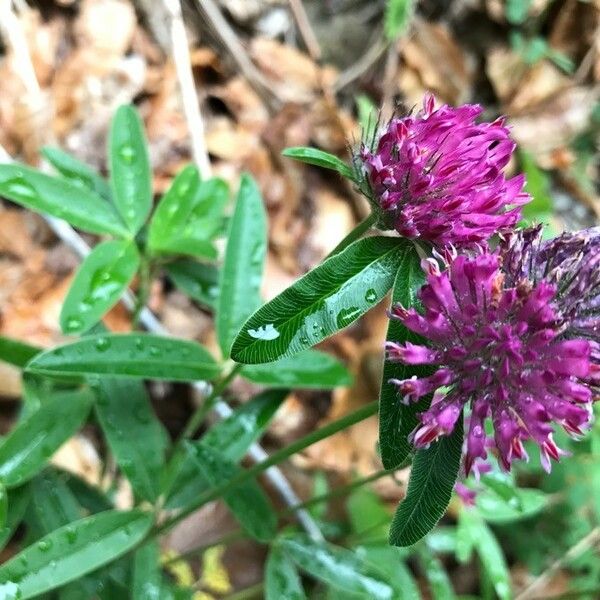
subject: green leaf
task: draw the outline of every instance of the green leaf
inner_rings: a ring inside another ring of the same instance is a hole
[[[386,469],[397,469],[407,458],[413,449],[408,440],[409,435],[419,422],[417,414],[426,408],[428,399],[406,405],[399,401],[396,387],[388,382],[393,378],[402,380],[415,375],[420,376],[429,374],[427,367],[416,367],[390,362],[386,360],[384,364],[379,403],[379,444],[383,464]],[[397,273],[392,295],[392,304],[399,303],[406,307],[417,305],[417,293],[424,281],[424,275],[420,265],[420,260],[415,251],[404,253]],[[402,343],[408,340],[414,343],[419,343],[419,338],[407,329],[398,320],[391,320],[388,326],[386,340]]]
[[[515,25],[519,25],[525,22],[527,18],[533,0],[506,0],[505,13],[506,18],[509,23]]]
[[[394,593],[390,586],[374,568],[363,560],[354,552],[331,544],[312,541],[309,537],[303,534],[298,534],[277,540],[277,544],[298,567],[314,577],[336,588],[352,593],[366,594],[371,599],[391,599]]]
[[[93,514],[114,508],[113,504],[100,488],[92,485],[85,480],[72,473],[64,471],[59,471],[60,476],[67,486],[79,505],[89,513]]]
[[[138,549],[135,554],[134,563],[132,592],[131,596],[132,600],[161,600],[161,594],[162,580],[159,556],[159,547],[157,541],[150,541]]]
[[[300,578],[293,563],[290,560],[277,546],[271,549],[267,560],[265,574],[265,600],[303,600],[307,597],[304,592]]]
[[[89,390],[56,392],[43,402],[40,408],[21,421],[0,444],[0,480],[9,488],[19,486],[39,472],[58,448],[79,429],[86,418],[94,397]]]
[[[226,460],[236,463],[242,459],[251,445],[259,439],[287,395],[287,390],[266,390],[235,410],[231,416],[212,426],[199,442],[192,442],[193,445],[200,443],[209,447]],[[184,506],[192,502],[207,486],[206,480],[197,477],[197,468],[194,460],[185,454],[181,462],[175,461],[171,468],[171,474],[174,478],[173,482],[169,487],[168,499],[165,506],[170,509]]]
[[[165,455],[167,444],[167,435],[160,422],[155,415],[143,383],[136,380],[102,378],[98,390],[99,396],[96,406],[97,416],[109,446],[117,463],[130,482],[136,497],[154,503],[160,494],[160,486],[165,464]]]
[[[8,493],[8,509],[6,521],[0,529],[0,550],[4,548],[10,539],[18,525],[21,523],[27,509],[30,499],[30,490],[28,485],[11,489]]]
[[[70,334],[86,332],[98,322],[118,301],[140,267],[140,255],[134,242],[125,239],[117,241],[106,241],[97,245],[81,264],[72,283],[61,310],[60,321],[63,332]]]
[[[114,203],[131,233],[136,234],[145,222],[152,206],[152,177],[146,142],[142,123],[137,111],[133,106],[123,105],[118,108],[112,120],[109,137],[109,160]]]
[[[223,267],[220,274],[216,326],[219,342],[224,357],[228,357],[233,340],[246,320],[260,304],[260,289],[267,246],[266,214],[260,192],[254,180],[248,175],[243,175],[233,217],[230,223]]]
[[[119,216],[109,203],[93,192],[60,178],[48,176],[31,168],[16,164],[0,164],[0,195],[24,207],[39,213],[46,214],[65,220],[82,230],[99,234],[109,233],[124,238],[128,233]]]
[[[415,0],[388,0],[385,16],[384,25],[386,36],[389,41],[393,41],[405,32],[409,24],[414,12]]]
[[[451,435],[442,437],[428,448],[419,450],[416,454],[413,463],[406,497],[401,503],[394,517],[390,532],[390,543],[400,546],[407,546],[415,543],[429,532],[436,525],[447,509],[458,474],[462,452],[463,434],[462,416],[461,415]]]
[[[419,549],[419,561],[424,572],[430,588],[432,600],[454,600],[456,597],[449,577],[443,565],[439,559],[435,557],[427,547],[423,545]]]
[[[223,210],[228,200],[229,190],[225,181],[215,178],[202,182],[196,166],[191,165],[179,172],[158,205],[150,224],[148,242],[149,248],[153,254],[183,254],[212,259],[217,256],[216,250],[210,241],[222,230],[224,221]]]
[[[57,529],[0,566],[0,594],[16,590],[18,598],[25,600],[61,586],[80,577],[117,558],[135,546],[146,534],[152,525],[153,516],[136,509],[124,512],[109,511],[85,518]]]
[[[544,492],[534,489],[516,489],[514,499],[508,501],[492,490],[485,490],[477,493],[475,502],[479,512],[483,518],[491,523],[504,524],[514,522],[532,517],[542,511],[548,504],[548,497]]]
[[[186,259],[182,259],[166,265],[166,270],[169,277],[180,290],[197,302],[215,311],[219,292],[219,271],[217,267],[213,265],[199,263],[193,260]]]
[[[9,338],[4,336],[0,336],[0,359],[19,368],[23,368],[32,358],[43,350],[20,341]]]
[[[459,517],[461,525],[469,532],[472,543],[480,558],[482,566],[493,585],[495,591],[500,600],[511,600],[512,596],[510,576],[504,555],[499,544],[491,530],[479,516],[476,510],[463,509]]]
[[[8,511],[8,496],[7,491],[4,485],[0,481],[0,532],[5,526],[7,521]]]
[[[108,182],[93,169],[75,158],[71,155],[57,148],[47,147],[41,148],[41,153],[58,172],[75,184],[85,188],[95,193],[108,201],[111,201],[111,191]]]
[[[100,334],[88,336],[75,342],[49,350],[35,357],[27,366],[28,372],[52,376],[79,375],[109,375],[113,377],[132,377],[186,381],[193,381],[214,378],[221,370],[207,350],[197,343],[185,340],[148,334]]]
[[[354,534],[360,538],[361,543],[366,543],[377,542],[385,539],[391,518],[391,516],[379,497],[369,488],[365,486],[359,488],[350,495],[347,501],[346,506],[349,518]]]
[[[245,531],[252,537],[263,542],[269,542],[276,534],[277,520],[275,512],[263,490],[255,480],[251,480],[238,485],[223,493],[222,498]],[[243,470],[233,462],[227,460],[209,446],[200,443],[194,445],[186,443],[186,452],[193,458],[197,471],[197,475],[205,480],[208,487],[216,487],[226,481],[235,478]]]
[[[298,161],[336,171],[342,176],[355,182],[355,175],[351,167],[335,155],[310,147],[292,147],[286,149],[282,152],[283,156],[292,158]]]
[[[251,364],[271,362],[295,354],[316,344],[337,331],[349,325],[378,303],[391,288],[399,261],[411,244],[403,239],[387,237],[370,237],[353,243],[343,251],[329,258],[251,316],[243,326],[233,345],[232,358],[238,362]]]
[[[243,377],[255,383],[277,387],[329,389],[341,386],[352,385],[352,376],[340,361],[328,354],[314,350],[307,350],[292,357],[288,357],[266,365],[245,365],[240,372]]]
[[[538,167],[532,155],[522,149],[519,153],[520,164],[526,177],[525,191],[529,193],[532,197],[531,201],[522,207],[522,213],[524,221],[528,224],[536,224],[545,220],[551,217],[554,209],[550,186],[550,179],[548,175]]]
[[[368,546],[362,546],[357,549],[357,554],[364,557],[366,561],[375,567],[385,576],[386,580],[392,587],[394,592],[393,596],[394,600],[423,600],[418,586],[410,570],[405,564],[406,554],[403,549],[389,546],[370,545]]]

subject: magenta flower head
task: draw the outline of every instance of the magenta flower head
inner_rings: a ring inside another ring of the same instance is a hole
[[[539,242],[539,231],[514,233],[495,253],[483,249],[471,256],[445,254],[445,271],[440,271],[438,262],[430,258],[424,262],[428,278],[419,295],[425,313],[399,306],[393,307],[392,316],[423,338],[427,345],[387,343],[388,359],[410,365],[436,365],[431,376],[393,381],[403,401],[408,403],[433,393],[430,407],[419,416],[421,422],[410,436],[415,447],[425,447],[440,437],[451,433],[464,408],[470,411],[465,446],[465,473],[470,473],[476,460],[485,460],[490,447],[494,449],[503,468],[509,470],[513,460],[528,458],[522,441],[530,439],[539,445],[542,464],[546,470],[550,470],[550,458],[557,460],[563,452],[553,440],[554,425],[558,425],[575,438],[590,425],[592,401],[598,398],[600,379],[600,353],[598,349],[598,322],[600,290],[600,234],[588,234],[594,241],[565,236],[544,244]],[[485,424],[490,421],[494,434],[487,436]],[[579,256],[580,265],[578,270],[574,256]],[[576,293],[583,302],[575,303]]]
[[[364,179],[363,189],[381,215],[381,221],[404,237],[425,240],[439,246],[451,243],[458,247],[468,246],[488,239],[497,232],[514,226],[520,219],[520,205],[529,201],[529,196],[523,192],[524,176],[520,175],[509,180],[505,179],[503,172],[515,148],[502,118],[490,123],[477,124],[475,120],[482,112],[480,105],[465,105],[455,108],[444,105],[435,109],[433,96],[426,95],[422,110],[416,114],[393,119],[370,145],[363,142],[354,163]]]

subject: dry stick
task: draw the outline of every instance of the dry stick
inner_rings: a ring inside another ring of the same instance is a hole
[[[205,142],[204,127],[194,82],[185,27],[183,21],[180,0],[162,0],[170,18],[170,34],[173,57],[180,88],[184,112],[186,119],[191,140],[193,158],[204,180],[211,177],[211,167]]]
[[[301,0],[288,0],[291,10],[298,27],[300,33],[306,47],[312,59],[317,62],[321,59],[322,53],[321,48],[313,29],[303,4]]]
[[[554,574],[569,562],[600,543],[600,527],[595,527],[592,531],[573,546],[560,558],[554,562],[551,566],[538,577],[524,590],[514,600],[530,600],[535,597],[533,594],[535,590],[548,583]]]
[[[350,84],[367,72],[381,57],[385,52],[389,46],[389,42],[382,35],[377,40],[368,50],[361,59],[340,74],[334,85],[334,91],[338,92],[342,89]]]
[[[245,49],[236,34],[223,15],[214,0],[195,0],[200,11],[204,15],[242,73],[258,94],[273,112],[282,103],[266,80],[250,59]]]

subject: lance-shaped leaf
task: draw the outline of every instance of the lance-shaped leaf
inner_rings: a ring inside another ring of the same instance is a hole
[[[95,407],[97,415],[111,450],[115,457],[117,463],[130,482],[136,496],[154,503],[159,496],[161,480],[165,463],[165,453],[167,445],[167,434],[154,413],[143,383],[137,380],[102,378],[98,389],[99,397]]]
[[[114,202],[123,220],[133,234],[137,233],[146,220],[152,206],[152,178],[148,153],[142,122],[134,106],[124,105],[118,108],[112,120],[109,137],[109,159],[111,180]]]
[[[0,360],[1,360],[19,368],[23,368],[34,356],[42,351],[42,349],[4,336],[0,336]]]
[[[310,147],[293,147],[283,150],[282,155],[309,164],[318,166],[336,171],[342,176],[355,182],[355,176],[353,171],[350,166],[336,156],[332,154]]]
[[[27,366],[28,372],[51,376],[88,375],[109,375],[113,377],[132,377],[187,381],[211,379],[218,375],[220,368],[207,350],[196,342],[148,334],[137,334],[100,334],[88,336],[75,342],[49,350],[36,356]]]
[[[447,509],[458,474],[462,452],[463,434],[462,415],[450,435],[442,437],[427,448],[418,451],[413,462],[406,496],[397,510],[391,525],[390,536],[390,543],[399,546],[407,546],[415,543],[432,530]]]
[[[245,365],[239,373],[245,378],[259,384],[276,387],[329,389],[352,384],[352,376],[341,362],[329,354],[314,350],[307,350],[292,357],[288,357],[266,365]]]
[[[10,539],[13,533],[22,520],[27,509],[30,499],[30,490],[28,484],[17,488],[14,488],[7,492],[8,498],[8,507],[6,521],[0,529],[0,550],[3,549]]]
[[[244,175],[241,182],[234,213],[230,223],[224,262],[220,275],[216,325],[219,342],[223,355],[228,356],[234,339],[244,322],[260,304],[260,289],[267,245],[266,215],[261,195],[256,183],[250,176]]]
[[[111,200],[111,191],[108,182],[89,166],[81,162],[71,155],[57,148],[45,147],[40,150],[43,155],[58,172],[73,183],[88,189],[109,201]]]
[[[282,538],[276,543],[298,567],[312,576],[336,588],[352,593],[360,594],[370,598],[384,600],[393,598],[393,590],[382,575],[373,567],[362,559],[354,552],[331,544],[312,541],[308,536],[301,534]]]
[[[89,390],[73,391],[55,392],[41,404],[39,409],[20,421],[10,433],[0,444],[0,480],[9,488],[19,486],[39,472],[54,453],[82,424],[87,416],[94,397]]]
[[[182,259],[169,264],[165,268],[168,276],[181,291],[197,302],[215,311],[219,290],[219,271],[216,266],[208,264],[203,264],[193,260],[187,259]]]
[[[236,463],[240,461],[252,444],[260,438],[288,393],[286,389],[264,391],[238,408],[227,418],[211,427],[199,442],[191,442],[192,446],[200,443],[207,446],[227,460]],[[205,479],[197,477],[197,470],[194,460],[188,455],[184,455],[181,462],[175,461],[171,468],[177,471],[173,482],[169,487],[168,499],[166,503],[166,508],[175,508],[182,507],[191,502],[208,487]]]
[[[148,245],[151,252],[155,254],[183,254],[212,259],[218,255],[211,241],[223,228],[223,211],[229,195],[228,187],[225,181],[217,178],[201,181],[198,170],[195,166],[190,165],[178,173],[167,191],[158,204],[149,227]]]
[[[60,321],[63,332],[71,334],[87,331],[101,319],[118,301],[138,270],[140,263],[139,253],[134,242],[125,240],[106,241],[97,245],[81,264],[72,283],[61,310]]]
[[[0,168],[0,195],[26,208],[42,214],[47,214],[65,220],[79,229],[92,233],[103,234],[107,233],[122,237],[128,236],[128,231],[114,208],[97,194],[62,178],[52,177],[25,166],[14,164],[2,164]]]
[[[157,541],[150,541],[143,545],[136,551],[134,561],[132,591],[131,596],[132,600],[160,600],[164,597],[161,596],[162,578],[160,563],[159,547]]]
[[[231,489],[223,493],[222,498],[245,531],[252,537],[263,542],[268,542],[273,538],[276,532],[277,520],[276,514],[265,493],[255,480],[250,480],[235,486]],[[201,443],[193,445],[186,442],[186,452],[193,458],[197,471],[197,475],[205,480],[207,487],[213,488],[219,486],[225,481],[233,479],[238,476],[242,469],[232,462],[227,460],[209,446],[205,446]]]
[[[316,344],[337,331],[349,325],[374,306],[384,297],[391,287],[402,256],[412,245],[404,239],[385,237],[370,237],[353,243],[342,252],[331,257],[303,277],[289,288],[255,312],[243,326],[233,345],[232,358],[238,362],[249,364],[266,363],[296,354]]]
[[[11,593],[16,597],[24,600],[52,590],[78,578],[114,560],[132,548],[142,540],[152,525],[154,516],[139,510],[123,511],[108,511],[79,520],[55,530],[34,544],[26,548],[0,567],[0,594],[4,593],[8,598]]]
[[[414,374],[421,375],[428,373],[426,368],[402,365],[385,360],[381,385],[379,408],[379,442],[382,461],[386,469],[395,469],[404,462],[413,448],[407,438],[419,422],[417,414],[425,409],[428,401],[424,400],[407,405],[399,401],[396,387],[388,381],[393,378],[402,380],[410,377]],[[392,293],[392,304],[399,303],[406,307],[413,306],[417,303],[417,292],[425,280],[418,256],[414,250],[404,254],[398,269]],[[390,320],[386,340],[401,343],[408,341],[418,343],[418,337],[407,329],[398,321]]]
[[[281,549],[276,546],[270,550],[265,569],[265,600],[305,600],[306,598],[299,575],[294,564]]]

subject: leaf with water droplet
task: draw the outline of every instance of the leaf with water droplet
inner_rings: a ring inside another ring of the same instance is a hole
[[[340,590],[361,595],[372,599],[391,600],[393,596],[393,591],[383,575],[373,566],[361,559],[359,555],[353,551],[324,542],[316,542],[303,534],[297,534],[279,539],[276,544],[298,567],[312,576]]]
[[[249,175],[244,175],[241,182],[234,213],[230,224],[224,262],[220,275],[219,296],[216,323],[218,337],[223,356],[228,357],[234,339],[244,322],[260,304],[260,288],[267,246],[266,215],[261,195],[256,183]]]
[[[0,168],[0,196],[8,199],[31,210],[63,219],[78,228],[91,233],[103,234],[107,233],[121,237],[128,234],[127,229],[112,206],[94,192],[58,177],[52,177],[25,166],[14,164],[2,164]]]
[[[223,230],[224,216],[223,211],[229,196],[229,189],[225,181],[216,177],[202,182],[196,166],[190,165],[179,172],[156,208],[149,227],[148,244],[151,252],[157,254],[179,254],[195,256],[200,258],[213,259],[218,255],[211,241]]]
[[[38,355],[27,365],[27,372],[56,377],[71,375],[109,375],[113,377],[128,377],[188,381],[212,379],[220,373],[220,367],[205,348],[195,342],[142,333],[118,334],[102,334],[88,336],[75,342],[49,350]],[[106,352],[96,346],[99,338],[103,339],[102,344],[110,343],[110,351]]]
[[[252,537],[263,542],[267,542],[273,538],[276,532],[277,518],[274,510],[268,498],[256,480],[249,480],[234,487],[223,494],[222,498],[245,531]],[[204,479],[208,487],[215,487],[238,476],[242,469],[208,446],[201,443],[193,445],[186,442],[185,451],[192,459],[198,476]]]
[[[279,547],[275,546],[270,550],[265,569],[265,600],[303,600],[306,598],[299,575],[293,563]]]
[[[165,267],[169,277],[177,287],[191,298],[202,305],[214,310],[216,305],[219,290],[218,289],[219,270],[215,265],[203,264],[193,260],[187,259],[180,259],[169,264]]]
[[[114,560],[136,546],[146,535],[153,523],[153,515],[139,510],[129,511],[108,511],[82,519],[64,526],[47,535],[38,542],[28,547],[0,566],[0,585],[17,580],[21,599],[31,598],[47,592],[79,578]],[[50,549],[41,549],[40,544],[50,545]],[[71,539],[66,534],[68,528]]]
[[[57,148],[49,147],[42,147],[41,153],[61,175],[65,177],[75,184],[88,189],[108,201],[111,201],[111,191],[108,182],[89,166],[81,162],[71,155]]]
[[[153,502],[157,499],[160,492],[160,484],[165,462],[165,454],[167,446],[167,434],[154,413],[144,386],[142,382],[135,380],[102,378],[98,393],[103,402],[96,403],[95,410],[100,424],[117,463],[130,482],[136,497]]]
[[[145,222],[152,206],[152,177],[147,145],[141,120],[135,108],[129,105],[123,105],[118,108],[112,120],[109,137],[109,160],[114,203],[132,234],[136,234]]]
[[[20,485],[32,477],[44,467],[50,455],[75,433],[86,418],[93,400],[91,392],[87,390],[80,391],[57,391],[45,398],[39,409],[18,422],[17,426],[0,442],[0,480],[9,488]]]
[[[70,288],[61,310],[60,321],[63,332],[70,334],[80,333],[89,329],[95,324],[117,303],[139,268],[140,256],[135,243],[131,241],[119,240],[121,241],[106,241],[97,245],[80,266]]]
[[[132,600],[161,600],[163,597],[161,593],[162,581],[160,558],[160,550],[157,541],[153,540],[148,542],[135,551],[133,570],[133,577],[131,595]]]
[[[288,393],[285,389],[264,391],[236,409],[230,416],[212,426],[199,442],[191,442],[192,445],[201,443],[210,448],[227,460],[237,463],[243,458],[251,444],[257,441],[266,429]],[[176,461],[170,465],[171,472],[168,478],[168,498],[165,506],[169,509],[184,507],[193,501],[201,493],[206,490],[208,485],[206,481],[197,477],[197,470],[192,459],[185,454],[182,462]]]
[[[27,484],[19,487],[14,488],[7,493],[8,500],[7,505],[7,516],[4,524],[0,529],[0,550],[2,550],[11,538],[14,531],[21,522],[29,504],[30,496],[29,486]]]
[[[238,362],[249,364],[268,363],[284,357],[291,356],[320,342],[340,329],[350,324],[380,301],[391,288],[395,274],[402,257],[412,246],[407,240],[388,237],[371,237],[355,242],[311,271],[282,293],[255,312],[242,327],[232,347],[232,358]],[[269,337],[259,335],[268,326],[279,334]]]
[[[342,363],[330,355],[316,350],[308,350],[292,357],[288,357],[266,365],[245,365],[240,372],[243,377],[251,381],[264,385],[288,388],[304,388],[327,389],[349,385],[353,382],[351,375]]]

